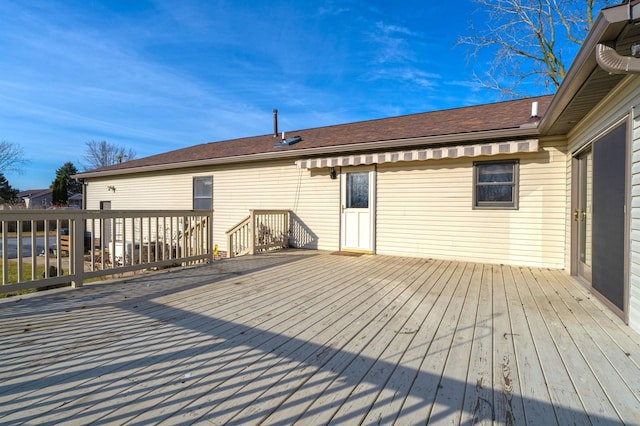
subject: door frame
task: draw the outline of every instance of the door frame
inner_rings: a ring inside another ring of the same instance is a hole
[[[571,275],[579,277],[583,280],[591,287],[592,283],[592,265],[584,266],[580,258],[580,245],[581,241],[580,220],[576,220],[576,212],[581,216],[580,206],[582,198],[582,182],[581,157],[589,152],[593,155],[592,142],[584,146],[577,152],[573,154],[571,163],[572,171],[572,181],[571,208],[570,212],[571,218],[571,248],[572,257],[571,262]],[[587,213],[591,215],[592,211]]]
[[[629,314],[630,250],[631,238],[630,234],[631,226],[631,199],[632,177],[631,171],[632,163],[631,158],[633,135],[633,115],[625,112],[624,116],[610,122],[606,127],[602,127],[598,133],[592,136],[571,153],[570,171],[571,175],[571,190],[568,217],[571,235],[570,242],[570,275],[576,278],[591,291],[594,296],[628,324],[629,320]],[[573,214],[578,205],[580,186],[578,169],[579,165],[579,156],[589,150],[593,151],[593,144],[599,141],[622,124],[626,124],[625,159],[625,178],[624,187],[625,201],[623,246],[624,244],[623,275],[623,306],[622,310],[592,287],[592,283],[579,274],[580,253],[578,231],[579,223],[573,220]]]
[[[376,199],[377,187],[377,169],[374,164],[369,166],[349,166],[341,167],[340,174],[340,209],[339,213],[340,217],[340,234],[339,243],[340,251],[351,252],[358,252],[370,254],[375,254],[376,246],[376,207],[377,203]],[[369,221],[370,243],[368,249],[353,248],[345,247],[346,233],[345,215],[344,213],[346,201],[346,177],[347,173],[356,172],[364,172],[369,171]]]

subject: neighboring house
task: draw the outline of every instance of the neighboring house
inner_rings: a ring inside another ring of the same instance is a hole
[[[86,207],[94,210],[106,205],[114,209],[185,209],[214,206],[214,242],[226,250],[225,232],[247,216],[249,209],[290,209],[293,213],[292,245],[300,247],[507,264],[566,269],[585,283],[615,312],[640,332],[640,118],[636,113],[640,100],[640,59],[630,57],[633,43],[640,41],[640,29],[632,18],[640,15],[638,0],[601,11],[557,94],[555,95],[289,132],[283,144],[280,135],[268,135],[200,145],[78,174],[86,186]]]
[[[80,192],[80,194],[69,194],[67,205],[71,208],[82,209],[83,205],[83,196]]]
[[[18,199],[23,201],[27,209],[46,209],[52,205],[52,201],[53,193],[52,189],[36,189],[32,190],[22,191],[18,193]]]

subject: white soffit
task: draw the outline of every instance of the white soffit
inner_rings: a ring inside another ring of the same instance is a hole
[[[352,166],[399,162],[400,161],[417,161],[436,160],[450,158],[486,156],[508,154],[538,152],[538,139],[525,140],[446,147],[431,148],[373,153],[368,153],[310,159],[296,160],[296,166],[301,169]]]

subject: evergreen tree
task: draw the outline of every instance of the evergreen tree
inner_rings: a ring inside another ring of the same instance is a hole
[[[13,203],[17,202],[17,195],[18,191],[16,189],[12,188],[8,181],[5,177],[3,173],[0,173],[0,202],[5,203]]]
[[[67,184],[63,178],[58,177],[54,181],[52,185],[53,192],[52,195],[52,200],[54,205],[66,205],[68,201],[68,195]]]
[[[73,193],[82,193],[82,185],[71,177],[79,172],[72,162],[66,162],[64,165],[57,169],[55,178],[53,182],[51,187],[54,189],[55,181],[59,179],[63,182],[67,191]]]

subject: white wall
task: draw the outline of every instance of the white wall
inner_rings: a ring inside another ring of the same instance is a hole
[[[150,210],[161,209],[192,209],[192,182],[194,176],[213,176],[214,243],[219,245],[220,250],[226,250],[226,231],[248,216],[250,209],[291,209],[294,216],[294,243],[301,247],[334,250],[339,249],[339,180],[331,180],[327,170],[312,171],[297,169],[292,161],[287,161],[192,169],[155,173],[145,173],[135,177],[130,176],[94,179],[89,180],[87,191],[87,209],[99,209],[101,201],[111,201],[111,210],[142,209]],[[109,185],[115,187],[115,191],[108,190]]]
[[[561,145],[542,142],[540,153],[527,153],[520,156],[484,157],[422,162],[404,162],[377,165],[377,254],[420,256],[471,261],[565,268],[565,246],[564,219],[566,215],[566,157]],[[88,187],[87,207],[91,209],[98,209],[101,201],[111,201],[113,210],[126,209],[192,209],[192,180],[194,176],[213,176],[214,243],[226,251],[225,232],[246,217],[251,209],[291,209],[295,219],[296,246],[338,251],[340,243],[340,180],[330,180],[327,169],[300,170],[290,161],[191,169],[161,173],[147,173],[135,178],[129,177],[91,180]],[[472,209],[473,191],[472,165],[474,160],[493,160],[501,158],[520,158],[519,210],[476,210]],[[107,190],[109,186],[116,187],[115,192]]]
[[[559,268],[565,268],[565,238],[564,227],[566,212],[566,157],[562,143],[541,143],[540,153],[505,156],[468,158],[425,162],[383,164],[378,166],[377,231],[377,252],[381,254],[420,256],[491,263],[502,263]],[[519,210],[473,210],[473,161],[492,160],[518,157],[520,163]]]

